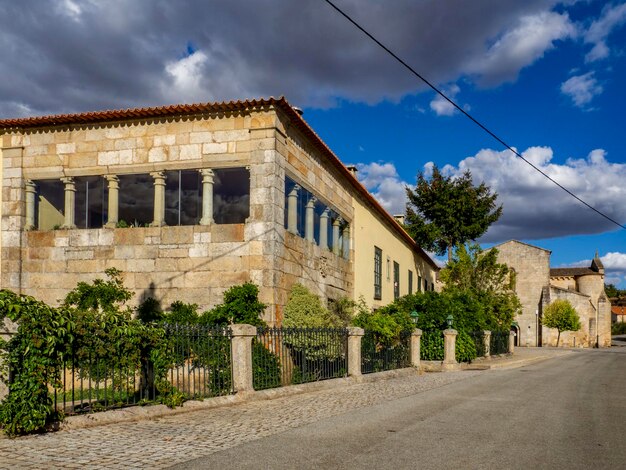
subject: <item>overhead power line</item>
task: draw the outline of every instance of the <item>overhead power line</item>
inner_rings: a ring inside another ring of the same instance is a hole
[[[498,142],[554,184],[578,201],[604,218],[621,228],[626,230],[626,226],[617,221],[608,215],[597,209],[555,180],[531,162],[525,158],[515,149],[461,107],[455,102],[447,96],[433,84],[370,33],[346,13],[329,0],[323,0],[328,4],[386,52],[445,100]]]

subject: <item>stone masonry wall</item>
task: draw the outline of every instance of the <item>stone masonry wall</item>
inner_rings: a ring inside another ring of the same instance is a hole
[[[537,346],[537,311],[541,316],[541,299],[543,287],[549,285],[550,279],[549,262],[550,252],[542,249],[513,240],[497,246],[499,252],[498,261],[506,264],[516,272],[516,292],[522,304],[522,314],[515,319],[519,325],[519,333],[518,344],[522,346]]]
[[[581,329],[577,332],[562,332],[560,340],[560,347],[593,347],[595,343],[595,338],[592,338],[593,330],[590,335],[590,321],[592,318],[595,323],[595,309],[592,304],[589,296],[573,291],[556,287],[550,287],[550,302],[559,299],[568,300],[578,313],[581,325]],[[542,326],[543,345],[552,346],[556,346],[558,331]]]

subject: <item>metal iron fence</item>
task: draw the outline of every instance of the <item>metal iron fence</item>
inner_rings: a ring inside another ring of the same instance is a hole
[[[255,389],[259,390],[283,386],[317,381],[347,376],[347,345],[348,331],[344,328],[257,328],[257,336],[253,342],[252,358],[253,362],[253,384]]]
[[[361,373],[366,374],[383,371],[405,368],[410,366],[410,347],[411,331],[403,331],[400,336],[399,340],[394,344],[385,344],[378,341],[373,331],[366,330],[361,340]]]
[[[112,348],[97,348],[98,337],[93,339],[96,347],[82,348],[70,342],[70,354],[59,364],[61,381],[49,386],[54,409],[68,415],[130,406],[155,401],[165,385],[170,391],[176,390],[188,399],[232,394],[231,333],[229,329],[205,327],[194,325],[165,325],[167,360],[170,366],[165,378],[166,383],[158,387],[154,373],[154,365],[150,358],[150,352],[137,345],[135,350],[116,351],[112,354]]]
[[[476,350],[476,357],[484,357],[486,353],[485,346],[484,335],[484,331],[475,331],[473,332],[469,332],[468,334],[472,339],[474,343]]]
[[[504,354],[509,352],[508,349],[509,336],[509,332],[505,331],[492,331],[490,341],[490,355]]]

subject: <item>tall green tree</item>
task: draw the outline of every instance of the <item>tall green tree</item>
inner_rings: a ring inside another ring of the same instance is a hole
[[[486,327],[508,329],[515,316],[521,312],[521,304],[515,292],[515,272],[497,260],[498,250],[494,248],[484,252],[477,243],[467,246],[463,245],[458,246],[452,259],[445,268],[441,270],[439,276],[444,285],[444,293],[462,293],[477,300],[483,309]]]
[[[471,173],[468,169],[462,176],[455,178],[444,176],[435,165],[431,177],[427,178],[423,172],[419,172],[415,189],[406,188],[408,199],[405,223],[408,232],[420,246],[441,256],[447,251],[449,261],[452,261],[452,249],[456,246],[476,239],[485,233],[491,224],[498,220],[502,212],[502,206],[496,206],[497,193],[491,191],[484,182],[477,186],[473,185]]]
[[[557,329],[558,333],[557,340],[557,347],[559,346],[560,336],[562,331],[578,331],[581,327],[579,316],[575,309],[568,300],[557,299],[548,306],[544,312],[542,321],[543,325],[549,328]]]

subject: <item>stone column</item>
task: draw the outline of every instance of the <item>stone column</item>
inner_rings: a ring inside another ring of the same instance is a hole
[[[62,228],[67,229],[75,228],[75,196],[76,190],[74,180],[74,178],[70,177],[65,177],[60,179],[64,184],[64,194],[65,198],[64,203],[64,223]]]
[[[508,353],[512,354],[514,353],[515,335],[517,334],[511,331],[509,333],[508,349]]]
[[[108,196],[107,219],[106,228],[115,228],[119,221],[119,177],[116,175],[106,175],[105,178],[108,184]]]
[[[453,369],[457,363],[455,355],[455,346],[457,334],[458,334],[456,330],[452,329],[447,329],[443,331],[444,337],[444,354],[443,369]]]
[[[165,181],[166,177],[163,171],[149,173],[154,178],[154,214],[151,226],[157,227],[165,225],[164,216],[165,218]]]
[[[202,197],[202,217],[199,224],[206,226],[210,225],[214,222],[213,215],[213,195],[214,175],[214,171],[211,169],[202,169],[199,170],[202,177],[202,186],[203,190]]]
[[[411,366],[417,368],[421,367],[420,366],[421,339],[422,329],[415,328],[411,335],[411,343],[410,348]]]
[[[343,243],[342,252],[342,256],[347,259],[349,258],[350,246],[350,227],[347,223],[343,229],[342,233]]]
[[[35,228],[35,209],[36,187],[35,183],[31,180],[25,180],[25,201],[26,205],[25,210],[26,219],[25,224],[25,230],[31,230]]]
[[[490,345],[491,331],[487,330],[483,330],[483,338],[485,354],[485,357],[490,357]]]
[[[305,230],[305,239],[309,241],[314,241],[314,211],[317,200],[315,197],[312,197],[306,205]]]
[[[231,351],[232,363],[232,377],[234,390],[238,393],[253,391],[252,345],[252,341],[257,333],[256,327],[245,324],[236,324],[230,326],[232,333]]]
[[[319,246],[325,249],[328,249],[328,227],[329,213],[330,211],[327,207],[323,212],[320,217],[320,241]]]
[[[288,213],[288,231],[295,234],[298,234],[297,226],[298,218],[298,194],[301,187],[296,184],[290,192],[288,196],[288,205],[287,209]]]
[[[337,217],[333,222],[333,230],[332,251],[337,255],[341,254],[340,253],[339,241],[340,231],[340,226],[342,222],[342,221],[341,217]]]
[[[356,327],[348,327],[348,376],[358,376],[362,375],[361,370],[361,341],[364,334],[364,329]]]

